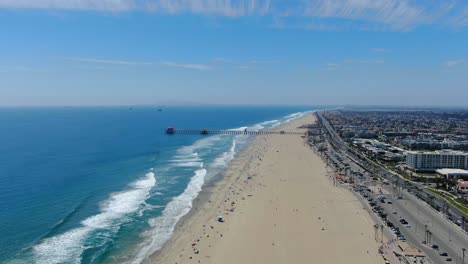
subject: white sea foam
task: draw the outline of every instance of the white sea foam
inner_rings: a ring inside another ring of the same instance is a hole
[[[175,159],[185,159],[190,158],[197,159],[198,157],[198,153],[194,152],[195,153],[188,153],[179,155],[175,155],[174,158]],[[183,148],[178,150],[180,151],[178,152],[181,152]]]
[[[138,211],[139,207],[143,205],[148,196],[151,189],[156,183],[154,172],[149,172],[142,178],[129,185],[129,189],[121,192],[111,194],[110,197],[101,204],[101,213],[90,217],[81,222],[81,226],[70,230],[66,232],[46,239],[32,248],[36,263],[81,263],[81,255],[86,248],[86,240],[92,233],[98,229],[109,229],[116,232],[125,220],[125,216]]]
[[[160,249],[164,244],[172,235],[177,222],[191,210],[193,201],[198,195],[201,190],[207,176],[208,172],[207,170],[202,168],[195,171],[194,174],[186,188],[182,194],[172,199],[172,200],[163,211],[161,216],[148,221],[151,227],[151,229],[142,234],[144,241],[138,246],[139,250],[135,259],[131,263],[140,263],[146,258],[154,252]],[[243,135],[239,135],[232,138],[232,142],[229,150],[216,157],[210,164],[209,169],[211,174],[218,172],[225,168],[234,157],[236,148],[236,140]],[[206,141],[202,143],[197,142],[193,145],[189,147],[183,147],[182,150],[186,156],[191,154],[187,151],[201,151],[201,148],[208,148],[209,144],[215,142],[222,138],[218,138],[213,141]],[[243,130],[245,128],[238,128],[239,130]]]
[[[157,250],[159,250],[172,235],[178,221],[189,212],[192,207],[193,201],[198,195],[202,189],[207,171],[206,169],[200,169],[195,172],[195,174],[191,179],[188,185],[182,194],[173,198],[171,202],[168,203],[161,216],[148,221],[152,229],[142,234],[147,239],[139,246],[140,250],[136,258],[131,263],[137,264],[142,262],[146,257]]]
[[[174,198],[168,203],[163,211],[161,216],[148,220],[151,229],[142,234],[143,242],[138,246],[139,250],[136,257],[129,263],[136,264],[141,263],[144,259],[159,249],[169,240],[173,233],[176,225],[179,220],[191,210],[194,199],[198,196],[207,177],[207,174],[211,175],[227,167],[230,162],[235,158],[237,145],[241,144],[249,137],[244,135],[237,135],[232,138],[232,143],[230,149],[224,152],[213,160],[209,165],[209,171],[203,168],[196,170],[188,185],[182,194]],[[223,138],[220,136],[211,136],[195,142],[193,145],[180,148],[174,159],[170,160],[174,166],[188,166],[197,165],[203,161],[200,157],[199,153],[204,149],[208,149]],[[245,129],[253,131],[276,127],[284,122],[288,122],[304,115],[306,112],[299,112],[284,117],[282,122],[278,120],[270,120],[247,127],[247,126],[231,129],[231,131],[244,131]]]
[[[273,124],[279,122],[278,120],[269,120],[271,121],[266,121],[259,124],[263,126]]]
[[[173,166],[180,167],[203,167],[203,162],[182,162],[178,163],[174,163]]]
[[[308,113],[307,111],[305,112],[300,112],[289,115],[285,117],[287,119],[283,122],[286,123],[287,123],[291,121],[299,118],[303,116],[307,113]]]
[[[185,162],[198,162],[203,160],[200,158],[180,158],[178,159],[173,159],[168,161],[171,162],[176,163]]]
[[[215,136],[213,136],[207,137],[197,141],[193,144],[189,146],[185,146],[179,149],[178,152],[179,152],[178,156],[180,157],[184,155],[187,157],[186,155],[190,155],[194,156],[195,150],[203,148],[208,148],[212,146],[218,141],[222,138],[218,135]]]
[[[215,167],[222,168],[227,167],[228,163],[234,159],[236,152],[235,153],[236,145],[236,140],[234,137],[230,150],[225,152],[219,156],[214,160],[212,165]]]
[[[271,124],[270,128],[273,128],[278,126],[281,125],[281,122],[277,122],[272,124]]]
[[[242,127],[230,129],[227,130],[231,131],[245,131],[243,130],[250,128],[246,126]]]
[[[248,128],[249,131],[257,131],[261,130],[265,128],[264,126],[260,124],[255,124],[257,125],[254,125]]]
[[[286,119],[293,118],[301,115],[305,112],[299,112],[295,113],[288,115],[284,117]]]

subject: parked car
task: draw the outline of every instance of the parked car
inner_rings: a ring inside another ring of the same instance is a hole
[[[439,249],[439,246],[436,244],[434,244],[430,247],[437,250]]]

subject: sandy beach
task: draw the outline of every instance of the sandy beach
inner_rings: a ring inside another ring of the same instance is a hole
[[[304,143],[304,139],[296,135],[270,135],[256,137],[251,145],[231,163],[223,178],[205,192],[204,202],[197,202],[189,216],[184,218],[178,226],[173,237],[162,250],[150,257],[149,263],[269,263],[385,263],[378,253],[378,244],[374,239],[373,222],[358,200],[345,188],[333,185],[327,176],[327,168],[320,158]],[[295,120],[283,126],[280,130],[293,131],[305,131],[297,128],[303,124],[312,124],[316,118],[310,114],[300,119]],[[217,215],[222,215],[225,221],[217,222]]]

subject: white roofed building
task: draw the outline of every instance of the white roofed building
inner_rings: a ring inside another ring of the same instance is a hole
[[[440,150],[432,152],[412,151],[408,151],[406,154],[406,165],[411,169],[418,171],[434,171],[438,169],[446,168],[461,169],[468,169],[468,153],[463,152],[459,151],[449,150]]]
[[[467,179],[468,181],[468,170],[458,169],[437,169],[436,172],[437,173],[447,178],[448,179],[461,179],[459,178]]]

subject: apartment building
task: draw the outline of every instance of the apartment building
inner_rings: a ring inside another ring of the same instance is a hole
[[[408,151],[406,154],[406,165],[411,169],[418,171],[433,171],[437,169],[446,168],[464,169],[468,169],[468,153],[463,152],[459,151],[449,150],[440,150],[432,152],[412,151]]]

